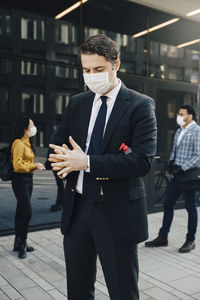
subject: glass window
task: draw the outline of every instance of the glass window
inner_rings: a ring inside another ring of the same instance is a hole
[[[183,68],[168,68],[167,73],[167,77],[170,81],[171,80],[183,81]]]
[[[56,66],[56,77],[70,78],[69,77],[69,68],[67,67]]]
[[[8,133],[12,132],[11,125],[12,127],[12,123],[8,124],[2,123],[0,125],[0,142],[3,143],[10,143],[10,135]]]
[[[32,93],[28,93],[25,92],[23,93],[22,94],[21,112],[23,113],[44,113],[44,95],[42,94]]]
[[[24,75],[44,75],[44,65],[42,64],[38,64],[33,62],[27,61],[22,61],[21,64],[21,74]]]
[[[0,15],[0,35],[10,36],[11,34],[11,16],[6,14],[7,15]]]
[[[78,44],[77,29],[78,28],[74,25],[71,25],[71,42],[76,45]]]
[[[68,44],[69,42],[69,26],[68,24],[60,23],[57,22],[55,25],[56,26],[55,29],[55,40],[56,42]]]
[[[79,74],[78,69],[74,68],[72,70],[73,75],[72,76],[73,79],[77,79]]]
[[[9,112],[9,93],[7,88],[5,87],[0,87],[0,112]]]
[[[167,56],[168,50],[168,45],[164,44],[160,44],[160,55],[163,56]]]
[[[56,114],[63,114],[63,113],[65,109],[68,104],[69,100],[69,95],[66,95],[58,94],[57,93],[56,97],[55,101],[56,99],[55,106]]]
[[[151,41],[150,42],[150,55],[155,56],[159,56],[159,43]]]
[[[12,73],[12,60],[8,59],[0,58],[0,73]]]
[[[44,40],[45,36],[45,32],[44,28],[45,28],[43,20],[39,20],[28,18],[23,18],[22,16],[21,21],[21,38],[24,39],[31,39],[36,40],[36,39],[40,40]]]
[[[168,118],[170,119],[174,119],[175,117],[176,111],[176,107],[175,103],[168,103]]]
[[[44,131],[40,130],[39,131],[39,147],[44,147]]]

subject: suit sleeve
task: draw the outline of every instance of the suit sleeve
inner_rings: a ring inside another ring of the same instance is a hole
[[[136,111],[134,113],[131,132],[131,148],[133,149],[132,153],[126,155],[122,153],[116,154],[94,155],[90,155],[90,170],[92,175],[99,177],[107,177],[115,179],[145,176],[150,170],[152,158],[156,152],[157,128],[156,126],[155,109],[154,101],[151,99],[146,99],[145,103],[140,104]]]

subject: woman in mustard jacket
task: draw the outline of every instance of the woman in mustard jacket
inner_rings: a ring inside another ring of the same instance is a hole
[[[12,162],[14,173],[12,179],[12,186],[15,196],[17,200],[17,204],[15,218],[15,238],[14,247],[13,251],[19,251],[18,257],[22,259],[26,258],[26,252],[34,251],[33,247],[27,245],[27,235],[28,231],[29,223],[31,219],[32,212],[31,203],[31,198],[33,186],[33,176],[34,170],[41,170],[45,169],[42,163],[34,163],[34,153],[32,145],[31,138],[36,134],[37,130],[32,120],[27,116],[21,116],[16,124],[14,135],[11,146]]]

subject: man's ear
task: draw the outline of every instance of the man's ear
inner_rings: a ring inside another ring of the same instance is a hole
[[[116,67],[116,71],[118,71],[120,66],[121,61],[120,60],[119,58],[118,58],[115,63]]]

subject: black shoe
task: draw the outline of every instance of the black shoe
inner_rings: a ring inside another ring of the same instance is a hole
[[[27,256],[26,251],[27,253],[27,248],[26,243],[20,243],[19,251],[18,256],[20,259],[25,259]]]
[[[186,241],[183,245],[178,251],[180,253],[187,253],[194,249],[195,248],[195,244],[194,241],[186,240]]]
[[[13,251],[16,252],[20,250],[20,238],[15,238]],[[25,251],[30,252],[31,252],[35,250],[34,247],[31,246],[27,244],[26,245],[27,250]]]
[[[51,208],[51,212],[54,212],[62,209],[62,205],[60,204],[54,204],[56,205],[52,205]]]
[[[151,241],[147,242],[145,242],[145,246],[148,247],[157,247],[164,246],[168,246],[168,240],[169,239],[165,238],[158,236],[158,237]]]

